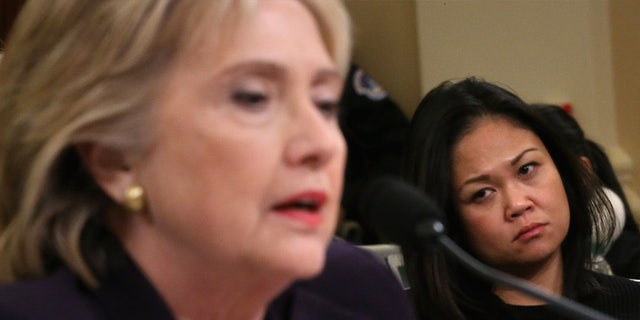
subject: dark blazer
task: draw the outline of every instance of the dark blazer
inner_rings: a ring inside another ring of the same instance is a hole
[[[342,240],[334,239],[329,246],[325,268],[321,275],[311,280],[296,283],[274,300],[267,312],[265,319],[272,320],[297,319],[301,320],[328,319],[332,320],[385,319],[394,320],[415,319],[407,294],[401,288],[399,283],[386,267],[368,253],[349,244]],[[0,319],[36,319],[40,320],[109,319],[174,319],[160,296],[133,263],[133,261],[113,272],[97,291],[88,290],[72,272],[64,268],[48,277],[41,279],[16,282],[0,286]]]

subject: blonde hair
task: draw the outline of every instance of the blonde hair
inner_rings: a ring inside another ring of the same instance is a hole
[[[248,14],[257,0],[195,1],[168,0],[104,1],[82,0],[32,0],[27,3],[18,17],[8,40],[4,58],[0,64],[0,280],[12,280],[45,276],[62,262],[93,288],[99,285],[96,272],[106,268],[105,249],[111,239],[104,235],[104,213],[107,208],[117,206],[96,184],[84,168],[74,148],[80,143],[94,142],[122,151],[135,158],[143,154],[153,138],[153,128],[149,119],[155,97],[165,74],[182,51],[188,51],[204,33],[199,26],[205,21],[219,27],[218,37],[231,36],[238,16]],[[344,73],[347,69],[350,56],[351,38],[348,15],[339,0],[300,0],[314,16],[329,54]]]

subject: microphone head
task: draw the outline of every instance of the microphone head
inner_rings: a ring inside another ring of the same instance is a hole
[[[422,191],[397,177],[381,176],[370,181],[364,185],[361,192],[359,204],[360,211],[363,215],[364,220],[383,240],[418,249],[423,249],[434,243],[440,235],[444,233],[444,227],[441,221],[443,216],[440,209],[435,204],[432,199],[425,195]]]

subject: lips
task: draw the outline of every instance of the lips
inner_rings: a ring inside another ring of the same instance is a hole
[[[545,227],[548,224],[542,223],[532,223],[520,229],[520,230],[517,235],[513,238],[512,242],[519,241],[526,241],[534,238],[538,236],[544,231]]]
[[[311,191],[299,193],[273,206],[273,210],[278,214],[284,217],[310,227],[315,227],[321,224],[322,220],[321,209],[327,200],[327,196],[325,192]]]

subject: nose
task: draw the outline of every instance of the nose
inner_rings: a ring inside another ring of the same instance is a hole
[[[328,163],[332,158],[345,155],[346,143],[342,134],[337,124],[337,119],[333,119],[329,116],[321,112],[315,104],[309,99],[305,99],[291,114],[291,134],[285,150],[285,154],[286,162],[291,165],[302,165],[314,169],[322,167]]]
[[[511,221],[516,219],[524,215],[532,209],[533,204],[526,191],[524,188],[511,185],[503,191],[504,196],[505,212],[505,220]]]

